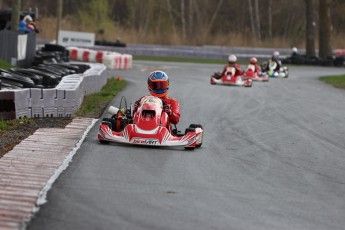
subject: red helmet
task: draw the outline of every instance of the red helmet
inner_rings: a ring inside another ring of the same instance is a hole
[[[257,64],[257,59],[254,57],[253,56],[250,60],[250,64],[254,64],[253,65]]]

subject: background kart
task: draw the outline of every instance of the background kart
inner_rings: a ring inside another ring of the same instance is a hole
[[[255,72],[255,66],[253,64],[249,64],[246,69],[243,75],[243,79],[245,80],[248,79],[252,79],[250,80],[255,81],[268,82],[269,80],[269,76],[267,74],[263,73],[259,73]]]
[[[192,124],[186,129],[184,134],[177,130],[177,127],[172,128],[172,126],[169,122],[168,115],[163,110],[163,101],[157,97],[151,96],[144,96],[141,101],[138,109],[133,115],[130,107],[129,109],[126,102],[125,108],[119,109],[112,106],[109,107],[108,112],[113,116],[110,118],[103,118],[98,133],[98,138],[101,143],[105,143],[114,142],[138,145],[161,146],[166,146],[171,147],[176,146],[180,146],[191,150],[202,145],[204,131],[202,125],[198,124]]]
[[[222,77],[221,74],[218,72],[217,72],[212,75],[210,79],[210,83],[213,85],[218,84],[222,85],[239,86],[248,87],[252,87],[252,79],[243,79],[243,77],[241,76],[235,76],[235,73],[236,71],[234,67],[229,67],[227,72]]]
[[[284,66],[281,66],[279,70],[280,71],[276,71],[277,63],[273,61],[269,60],[271,61],[265,62],[261,65],[262,69],[266,69],[268,70],[264,72],[270,77],[273,78],[288,78],[289,74],[288,71],[288,67]]]

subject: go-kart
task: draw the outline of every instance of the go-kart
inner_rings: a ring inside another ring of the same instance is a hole
[[[252,87],[252,79],[243,79],[243,77],[241,76],[236,76],[235,73],[236,71],[234,67],[228,67],[227,72],[223,75],[220,74],[222,73],[217,72],[212,75],[210,79],[210,83],[213,85],[217,84],[224,85],[237,86]]]
[[[136,112],[132,115],[132,109],[127,107],[126,101],[123,96],[120,103],[120,109],[112,106],[109,107],[108,112],[112,115],[111,118],[103,118],[99,127],[98,138],[101,143],[106,143],[113,142],[137,145],[158,146],[165,146],[172,147],[181,146],[188,150],[192,150],[202,145],[204,131],[202,125],[198,124],[192,124],[186,129],[184,134],[179,131],[175,125],[170,124],[167,113],[163,109],[164,102],[160,98],[152,96],[146,96],[141,99],[140,104]],[[121,109],[121,105],[124,98],[125,107]]]
[[[243,80],[250,79],[253,81],[258,81],[265,82],[269,81],[269,76],[267,74],[260,72],[261,73],[255,72],[255,66],[253,64],[249,64],[246,69],[243,75]]]
[[[269,60],[268,62],[264,62],[261,67],[266,70],[265,72],[269,77],[274,78],[288,78],[289,74],[288,71],[288,67],[282,65],[278,71],[276,71],[277,63],[273,61]]]

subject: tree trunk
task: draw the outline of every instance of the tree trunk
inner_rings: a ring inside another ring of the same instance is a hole
[[[211,19],[206,28],[205,35],[206,33],[206,36],[209,34],[215,20],[217,16],[221,6],[223,2],[223,0],[219,0],[216,8],[213,14]]]
[[[315,19],[314,14],[315,4],[315,0],[305,0],[306,4],[306,56],[309,57],[315,56]]]
[[[268,0],[268,36],[271,41],[272,41],[273,36],[272,33],[272,0]]]
[[[167,6],[169,14],[169,17],[171,21],[174,35],[176,34],[176,29],[173,16],[171,4],[170,0],[166,0],[167,2]]]
[[[188,36],[192,36],[194,28],[194,24],[193,15],[194,15],[193,8],[193,0],[189,0],[189,7],[188,22]]]
[[[19,26],[18,27],[19,23],[19,18],[20,10],[21,0],[12,0],[12,8],[11,25],[11,30],[13,31],[17,31]]]
[[[257,38],[260,43],[261,40],[261,34],[260,21],[259,6],[259,0],[255,0],[255,10],[256,22],[256,26]]]
[[[57,17],[56,32],[56,41],[58,42],[59,33],[60,29],[62,16],[63,6],[63,0],[58,0],[57,3]]]
[[[332,55],[331,40],[331,32],[332,28],[331,28],[330,7],[330,0],[319,0],[319,19],[320,21],[319,26],[320,24],[319,33],[319,57],[321,58],[325,58]]]
[[[253,8],[252,5],[251,0],[248,0],[249,15],[251,27],[251,29],[253,36],[256,36],[256,32],[254,24]]]
[[[182,38],[184,42],[186,39],[186,27],[185,12],[185,1],[183,0],[181,0],[181,16],[182,32]]]

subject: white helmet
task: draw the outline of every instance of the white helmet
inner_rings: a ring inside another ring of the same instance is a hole
[[[236,63],[235,62],[237,61],[237,57],[234,55],[229,55],[228,60],[230,62]]]
[[[274,57],[278,57],[280,55],[279,51],[274,51],[273,54]]]
[[[292,50],[292,52],[297,53],[298,53],[298,49],[295,47],[293,47]]]

